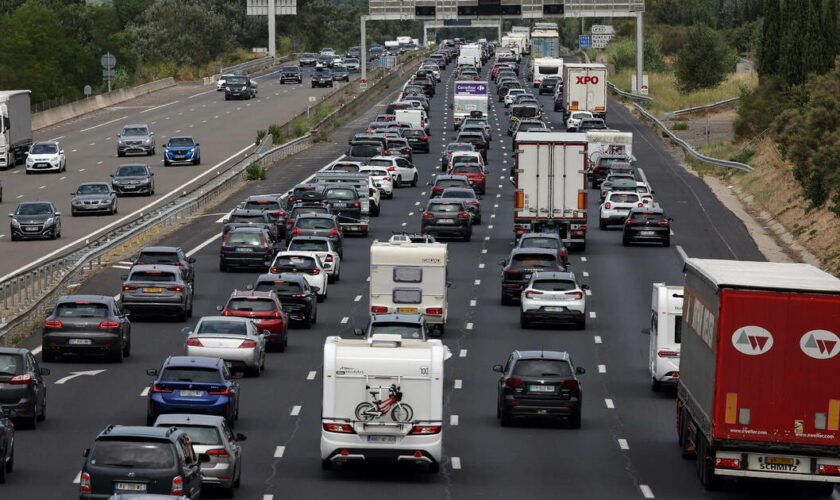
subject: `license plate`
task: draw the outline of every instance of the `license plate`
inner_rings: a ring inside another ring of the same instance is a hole
[[[199,397],[203,396],[203,391],[193,390],[181,390],[179,394],[183,397]]]
[[[795,459],[790,457],[779,457],[769,456],[765,458],[765,463],[777,465],[795,465]]]
[[[439,224],[454,224],[455,221],[451,219],[440,219],[436,222]]]
[[[92,344],[92,340],[90,339],[69,339],[68,342],[69,345],[90,345]]]
[[[253,250],[252,248],[242,247],[237,247],[236,250],[238,252],[252,252]]]
[[[403,313],[417,313],[419,309],[415,308],[398,308],[398,312]]]
[[[136,483],[116,482],[114,488],[115,492],[123,491],[140,492],[147,492],[147,485],[144,483]]]
[[[30,232],[34,232],[38,230],[38,228],[32,227],[26,227],[25,226],[24,231]]]
[[[367,438],[367,442],[371,443],[392,444],[396,443],[396,436],[368,435]]]
[[[162,292],[163,289],[162,288],[152,287],[150,288],[144,288],[143,291],[147,293],[158,293]]]
[[[640,231],[640,235],[645,236],[651,236],[655,235],[655,231]]]
[[[565,308],[561,307],[546,307],[544,308],[546,312],[563,312]]]
[[[526,280],[531,278],[532,274],[530,273],[523,273],[523,279],[525,279]]]
[[[529,387],[529,391],[534,392],[542,392],[546,393],[555,391],[555,386],[551,385],[530,385]]]

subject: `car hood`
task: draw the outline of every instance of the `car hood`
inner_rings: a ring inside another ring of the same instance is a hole
[[[145,176],[116,176],[112,179],[115,181],[121,182],[132,181],[140,181],[149,180],[149,177]]]
[[[169,151],[176,151],[174,152],[181,151],[192,151],[197,146],[181,146],[173,147],[167,146],[165,149]]]
[[[15,215],[14,218],[16,220],[20,223],[41,223],[54,216],[50,214],[48,215]]]
[[[81,201],[89,201],[102,200],[106,200],[110,199],[110,194],[83,194],[81,195],[75,195],[72,200]]]
[[[29,153],[28,158],[34,161],[45,161],[53,159],[59,156],[59,155],[60,154],[57,153],[53,154],[30,154]]]

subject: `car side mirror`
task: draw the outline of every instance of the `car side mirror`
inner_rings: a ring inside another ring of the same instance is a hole
[[[57,216],[61,216],[61,212],[59,211],[58,211],[53,215]]]
[[[199,453],[198,456],[199,463],[203,464],[204,463],[209,463],[211,459],[210,460],[210,455],[206,453]]]
[[[503,267],[506,265],[506,260],[504,259],[502,259],[498,261],[498,264]]]
[[[77,194],[75,192],[71,192],[70,194],[71,196],[75,196]]]
[[[355,336],[360,336],[358,337],[364,336],[364,332],[362,329],[358,328],[354,328],[354,330],[353,331]]]
[[[670,221],[668,222],[672,222],[674,219],[670,217],[666,220]]]
[[[200,143],[195,143],[196,148],[197,147],[200,146]]]
[[[150,176],[154,176],[155,174],[153,171],[151,174],[150,172]]]
[[[158,374],[158,370],[156,369],[149,369],[145,372],[150,376],[157,376]]]
[[[217,305],[215,309],[220,312],[224,309],[223,308],[221,305]]]
[[[14,215],[15,214],[11,213],[6,214],[9,216],[7,217],[14,217]]]
[[[576,367],[575,372],[577,374],[585,374],[586,372],[586,370],[582,367]]]
[[[59,152],[59,154],[65,154],[65,152],[62,148]]]
[[[238,441],[244,441],[248,438],[243,434],[241,433],[237,433],[235,436],[235,440]]]
[[[114,174],[109,174],[109,177],[114,178]]]
[[[185,335],[189,335],[192,332],[190,327],[183,327],[180,331],[181,333]]]
[[[39,373],[43,376],[50,375],[51,371],[49,368],[40,368]]]
[[[503,366],[499,364],[493,366],[492,369],[494,372],[503,373],[504,371]]]
[[[648,335],[651,333],[649,328],[645,328],[640,331],[641,334]]]

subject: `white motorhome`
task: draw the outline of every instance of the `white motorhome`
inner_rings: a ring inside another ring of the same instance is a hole
[[[635,162],[635,158],[632,153],[633,149],[633,133],[614,130],[587,130],[586,133],[589,144],[588,149],[589,161],[590,165],[596,164],[599,157],[603,155],[622,155],[628,157],[633,162]]]
[[[444,360],[446,356],[446,349],[439,340],[404,342],[400,335],[376,334],[369,339],[344,339],[334,336],[327,337],[324,345],[322,417],[320,448],[323,469],[350,462],[382,461],[411,464],[426,468],[430,472],[438,472],[442,454]]]
[[[650,335],[649,346],[649,367],[652,391],[660,391],[663,385],[675,385],[679,380],[679,368],[681,345],[681,331],[684,295],[684,286],[668,286],[663,283],[653,283],[650,328],[641,331]]]
[[[396,235],[386,242],[374,241],[371,246],[370,263],[369,309],[372,314],[403,313],[422,314],[429,328],[439,335],[443,334],[448,313],[447,300],[448,291],[447,274],[448,254],[447,245],[443,243],[416,243],[402,235]]]
[[[563,72],[563,58],[545,57],[542,58],[535,58],[533,61],[533,66],[531,70],[531,75],[533,87],[538,87],[545,77],[555,77],[562,78]]]

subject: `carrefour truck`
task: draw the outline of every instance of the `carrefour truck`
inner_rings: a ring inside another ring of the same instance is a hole
[[[33,139],[31,124],[30,100],[31,90],[14,90],[12,91],[0,91],[0,169],[7,169],[23,161],[25,155],[32,143]]]
[[[607,109],[607,67],[602,64],[576,63],[568,63],[563,65],[563,89],[564,115],[566,119],[572,111],[590,111],[596,117],[606,118]]]
[[[375,334],[369,339],[344,339],[334,336],[327,337],[324,345],[322,417],[320,448],[323,470],[351,462],[361,463],[384,462],[414,465],[435,473],[439,470],[442,453],[444,362],[447,350],[440,340],[419,341],[405,340],[398,334]]]
[[[697,475],[707,490],[719,487],[723,477],[799,481],[828,496],[840,480],[840,384],[836,383],[840,361],[840,279],[807,264],[695,259],[686,260],[679,381],[677,395],[677,434],[684,455],[698,457]]]
[[[585,169],[587,153],[587,142],[585,133],[552,133],[520,132],[515,137],[513,181],[515,186],[514,227],[516,238],[527,232],[557,232],[568,247],[583,251],[586,246],[587,220],[587,190]]]
[[[455,85],[453,101],[453,129],[457,130],[464,118],[469,117],[474,112],[481,112],[483,117],[488,117],[489,104],[488,93],[488,85],[486,81],[456,81]]]

